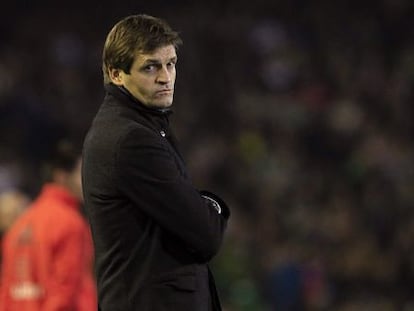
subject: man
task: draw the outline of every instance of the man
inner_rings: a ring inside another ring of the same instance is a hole
[[[95,311],[97,302],[95,283],[93,272],[93,247],[89,227],[80,210],[80,205],[82,192],[80,171],[81,167],[80,152],[75,152],[71,144],[63,143],[58,146],[50,165],[50,180],[44,184],[38,196],[9,229],[4,239],[0,297],[0,311]]]
[[[91,225],[95,246],[96,270],[100,311],[110,311],[181,310],[186,311],[221,310],[212,276],[207,264],[218,252],[229,215],[229,211],[222,199],[211,193],[197,191],[191,184],[183,161],[170,128],[168,119],[173,99],[177,57],[176,50],[181,41],[177,33],[163,20],[145,15],[134,15],[125,18],[117,23],[108,34],[103,51],[103,71],[106,96],[95,118],[84,143],[83,174],[83,185],[86,209]]]

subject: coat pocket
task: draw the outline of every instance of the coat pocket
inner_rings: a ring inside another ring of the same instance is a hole
[[[187,291],[195,291],[197,288],[197,281],[196,276],[192,267],[184,267],[162,275],[158,277],[154,278],[152,283],[154,287],[169,287],[180,290]]]
[[[162,281],[163,282],[158,283],[158,285],[171,287],[177,289],[177,290],[188,291],[195,291],[196,289],[196,279],[194,275],[181,275],[176,278]]]
[[[148,310],[155,311],[168,311],[175,310],[179,311],[198,310],[197,303],[197,298],[198,294],[197,287],[197,279],[195,274],[187,271],[175,271],[155,278],[148,290],[149,305],[151,306]]]

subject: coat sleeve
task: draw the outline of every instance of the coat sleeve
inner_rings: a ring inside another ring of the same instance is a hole
[[[189,180],[182,175],[173,155],[158,137],[151,132],[135,129],[129,133],[119,146],[118,153],[117,182],[122,192],[140,209],[166,231],[174,235],[184,242],[187,248],[192,250],[200,260],[207,262],[218,252],[227,222],[228,214],[219,214],[203,196],[192,185]]]
[[[50,272],[46,286],[47,297],[43,311],[68,310],[76,309],[75,303],[76,301],[75,296],[80,287],[82,274],[84,270],[83,265],[85,256],[84,251],[84,236],[81,225],[78,222],[68,223],[68,227],[61,231],[54,244],[55,244],[50,264]]]

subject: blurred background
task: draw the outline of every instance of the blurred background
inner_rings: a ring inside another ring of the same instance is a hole
[[[101,52],[106,35],[113,24],[126,15],[144,13],[164,18],[181,34],[184,44],[179,51],[178,73],[172,121],[196,187],[213,190],[226,199],[232,210],[232,216],[221,253],[211,262],[226,311],[376,310],[414,310],[414,122],[414,3],[409,0],[356,1],[304,0],[276,1],[212,0],[201,3],[190,1],[72,1],[68,2],[18,0],[9,2],[0,19],[0,197],[17,190],[32,199],[40,189],[41,164],[61,137],[70,136],[81,142],[103,98],[101,67]]]

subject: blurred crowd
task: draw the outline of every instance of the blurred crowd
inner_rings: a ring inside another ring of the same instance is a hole
[[[129,1],[119,5],[102,2],[56,8],[48,1],[20,1],[11,4],[9,13],[0,22],[0,196],[16,190],[31,198],[38,192],[41,163],[58,139],[69,135],[81,141],[103,97],[100,56],[105,33],[119,17],[135,13],[146,13],[166,18],[181,34],[185,44],[179,50],[178,74],[172,122],[183,149],[194,183],[201,188],[209,187],[227,199],[232,209],[232,217],[222,251],[212,263],[226,311],[262,310],[403,311],[414,310],[413,284],[414,280],[414,104],[414,2],[407,0],[356,1],[301,0],[281,1],[213,1],[203,4],[186,1],[157,1],[140,5]],[[8,208],[0,199],[0,210]]]

